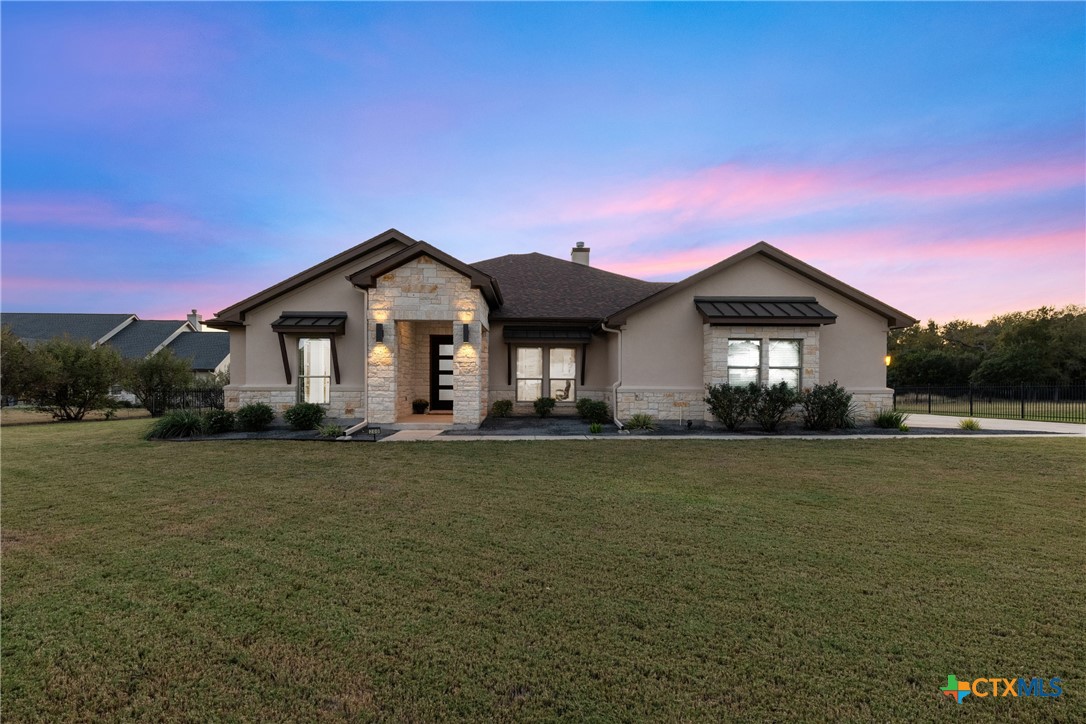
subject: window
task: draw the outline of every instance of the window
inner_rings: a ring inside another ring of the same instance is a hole
[[[516,400],[523,402],[532,402],[546,394],[560,402],[573,402],[576,398],[576,349],[564,347],[516,347]],[[544,379],[548,384],[544,388]]]
[[[747,339],[728,339],[728,384],[734,386],[745,386],[751,383],[760,383],[761,340]]]
[[[572,348],[551,348],[549,356],[549,382],[550,396],[559,402],[566,401],[573,401],[575,397],[576,350]]]
[[[768,353],[768,367],[767,384],[772,385],[785,382],[794,389],[799,389],[801,374],[801,340],[769,340]]]
[[[300,402],[327,404],[330,400],[331,368],[331,349],[330,340],[326,338],[301,338],[299,342],[298,398]]]
[[[543,364],[543,357],[542,348],[534,347],[517,347],[516,352],[516,400],[521,401],[533,401],[542,396]]]

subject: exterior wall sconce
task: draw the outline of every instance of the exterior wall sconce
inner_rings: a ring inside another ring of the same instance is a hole
[[[891,359],[891,355],[886,355],[884,359],[885,363],[886,366],[889,367],[891,363],[892,357]]]
[[[470,327],[469,323],[463,323],[463,343],[470,343]]]
[[[375,330],[375,339],[377,343],[383,342],[384,338],[384,328],[382,323],[376,323]]]

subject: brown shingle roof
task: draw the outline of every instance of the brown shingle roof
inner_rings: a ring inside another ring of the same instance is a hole
[[[504,297],[502,307],[491,314],[494,319],[571,319],[600,320],[666,287],[669,283],[648,282],[537,253],[507,255],[474,263],[474,267],[498,280]]]

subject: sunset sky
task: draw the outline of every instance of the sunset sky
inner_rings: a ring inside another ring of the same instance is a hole
[[[338,4],[4,3],[2,7],[2,306],[5,311],[127,312],[146,318],[182,318],[193,306],[206,316],[392,226],[468,262],[532,250],[565,258],[575,241],[585,241],[596,267],[653,280],[678,280],[762,239],[922,320],[983,319],[1009,311],[1086,302],[1086,6],[1082,3],[880,4]]]

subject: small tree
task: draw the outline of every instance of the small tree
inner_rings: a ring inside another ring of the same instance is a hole
[[[124,385],[154,417],[166,413],[171,397],[179,391],[190,387],[194,381],[189,361],[177,357],[167,348],[147,358],[127,362]]]
[[[15,334],[10,327],[4,327],[0,335],[0,395],[7,397],[21,398],[26,396],[34,375],[34,369],[32,364],[31,353]]]
[[[30,364],[33,370],[33,378],[27,387],[26,395],[39,410],[51,413],[55,419],[81,420],[88,411],[114,407],[109,395],[110,389],[121,377],[123,362],[117,350],[107,346],[94,348],[88,343],[61,338],[50,340],[35,347],[30,354]]]

